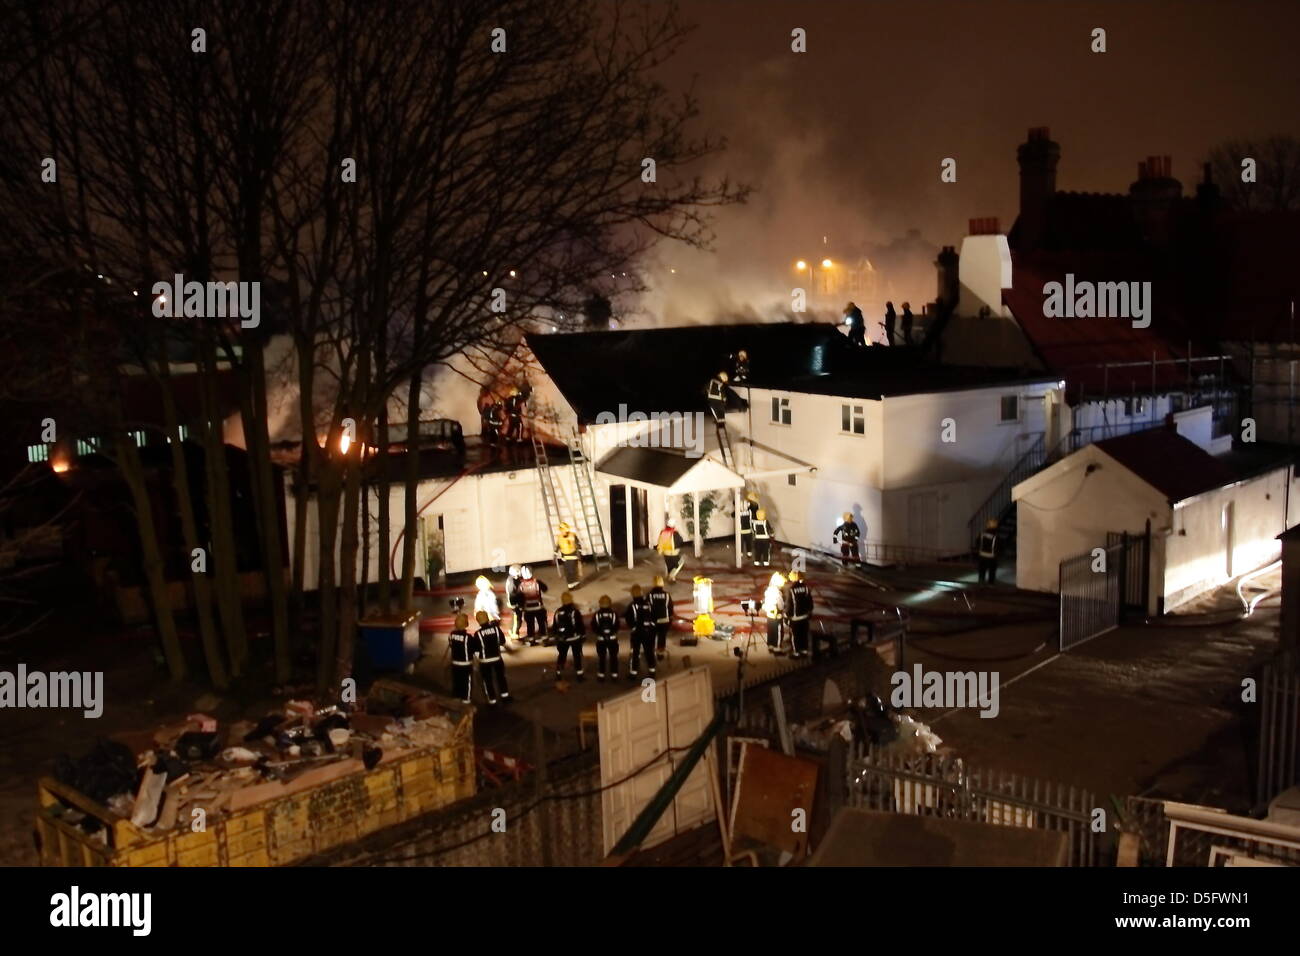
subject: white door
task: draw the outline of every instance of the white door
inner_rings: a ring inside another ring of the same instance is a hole
[[[668,703],[668,744],[675,749],[673,760],[675,765],[687,757],[687,750],[696,740],[713,719],[713,699],[710,670],[703,666],[672,676],[661,682],[660,689],[665,692]],[[674,803],[676,833],[680,833],[715,818],[708,764],[702,758],[676,795]]]
[[[602,787],[607,787],[602,794],[602,826],[605,853],[609,853],[672,773],[670,760],[662,759],[633,777],[635,771],[650,764],[655,757],[667,749],[668,733],[665,698],[657,693],[655,702],[646,702],[639,688],[623,696],[598,702],[598,730],[600,743]],[[674,815],[671,810],[663,814],[642,845],[648,848],[674,836]],[[613,787],[608,785],[625,778],[631,778]]]
[[[908,536],[909,544],[914,547],[930,549],[938,549],[939,513],[939,501],[937,492],[924,492],[908,495]]]

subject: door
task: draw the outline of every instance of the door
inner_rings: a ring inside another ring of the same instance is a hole
[[[610,544],[611,554],[624,562],[628,561],[626,514],[628,486],[623,484],[611,484],[609,488],[610,514]]]
[[[911,546],[924,549],[937,550],[939,546],[938,536],[939,528],[939,500],[937,492],[923,492],[908,495],[908,539]]]

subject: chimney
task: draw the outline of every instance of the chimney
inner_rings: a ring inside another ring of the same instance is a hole
[[[970,218],[969,223],[968,235],[1000,235],[999,220],[997,217]]]
[[[1207,162],[1203,164],[1203,180],[1197,187],[1196,196],[1197,202],[1203,210],[1211,211],[1217,207],[1221,198],[1221,193],[1217,184],[1213,182],[1211,163]]]
[[[1138,164],[1138,178],[1130,187],[1129,192],[1134,219],[1144,240],[1158,246],[1166,246],[1172,237],[1176,208],[1182,196],[1182,184],[1172,177],[1172,160],[1170,156],[1149,156],[1145,161]]]
[[[944,246],[935,261],[938,282],[937,301],[941,308],[955,306],[959,293],[959,257],[954,246]]]
[[[1026,142],[1018,146],[1017,155],[1020,171],[1020,208],[1016,231],[1018,248],[1029,250],[1041,245],[1046,236],[1048,204],[1056,191],[1056,171],[1060,156],[1060,146],[1050,139],[1050,131],[1046,126],[1029,129]]]

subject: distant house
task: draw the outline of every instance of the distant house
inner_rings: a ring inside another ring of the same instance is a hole
[[[1201,594],[1277,558],[1279,550],[1277,535],[1291,525],[1300,509],[1293,466],[1283,456],[1263,452],[1249,456],[1214,456],[1194,440],[1168,428],[1105,439],[1080,449],[1015,486],[1013,494],[1017,509],[1016,584],[1032,591],[1057,592],[1060,562],[1108,544],[1108,533],[1150,534],[1148,613],[1156,614],[1171,610]],[[1203,421],[1187,430],[1205,437]]]

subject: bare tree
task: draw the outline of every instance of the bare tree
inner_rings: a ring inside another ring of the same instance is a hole
[[[1209,157],[1213,177],[1228,207],[1240,211],[1300,211],[1300,139],[1289,135],[1275,135],[1261,139],[1232,140],[1214,148]],[[1248,175],[1246,161],[1252,161],[1253,181],[1246,181],[1243,176]]]

